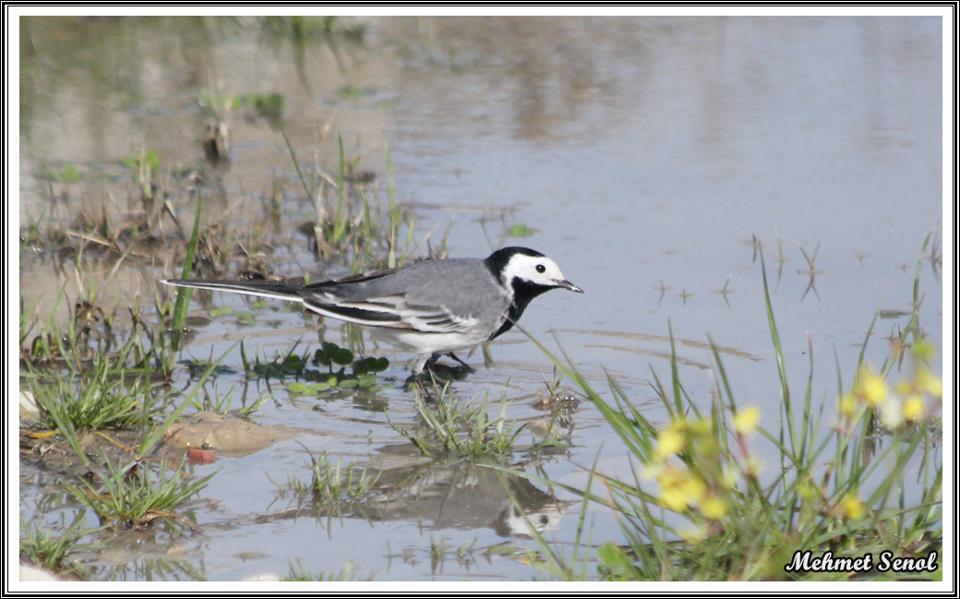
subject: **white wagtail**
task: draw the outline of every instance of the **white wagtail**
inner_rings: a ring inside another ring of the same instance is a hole
[[[520,317],[531,300],[550,289],[561,288],[582,293],[581,289],[566,279],[555,262],[537,251],[520,247],[508,247],[495,251],[485,259],[455,259],[422,261],[397,269],[306,285],[270,281],[164,280],[167,285],[237,293],[302,303],[307,309],[325,316],[378,329],[395,345],[415,352],[417,357],[411,372],[417,375],[444,353],[460,361],[453,353],[495,338],[509,330]]]

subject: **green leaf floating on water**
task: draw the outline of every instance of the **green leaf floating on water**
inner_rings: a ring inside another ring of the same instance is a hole
[[[348,349],[343,348],[339,348],[333,352],[331,357],[333,361],[337,364],[345,366],[352,364],[354,357],[352,352]]]
[[[357,376],[357,380],[358,384],[361,388],[367,388],[372,387],[376,385],[376,375],[373,373],[368,373],[366,374],[362,374]]]
[[[219,306],[211,309],[211,318],[217,318],[234,313],[234,309],[228,306]]]
[[[360,388],[367,389],[376,386],[376,373],[386,370],[389,366],[389,360],[384,357],[369,357],[357,359],[352,351],[331,342],[323,342],[310,359],[309,354],[299,355],[290,353],[281,360],[274,361],[260,370],[269,370],[273,376],[295,375],[307,380],[287,383],[286,387],[290,393],[297,395],[306,395],[315,394],[331,389],[349,389]],[[308,363],[329,368],[329,373],[308,368]]]
[[[314,395],[332,388],[328,383],[306,383],[297,381],[299,382],[290,382],[286,387],[289,392],[296,395]]]
[[[369,373],[375,373],[385,371],[389,366],[389,361],[386,357],[378,358],[368,357],[354,363],[353,370],[357,376]]]
[[[515,224],[508,229],[508,234],[512,237],[528,237],[533,235],[535,231],[531,228],[524,224]]]

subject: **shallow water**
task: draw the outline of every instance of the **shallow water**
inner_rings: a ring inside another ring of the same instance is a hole
[[[415,208],[421,254],[448,232],[450,256],[483,256],[499,244],[528,245],[550,255],[586,294],[550,293],[535,301],[520,323],[538,338],[561,346],[600,390],[608,370],[653,422],[664,420],[650,384],[650,366],[668,377],[668,322],[677,338],[685,386],[706,405],[714,379],[707,335],[729,350],[722,355],[741,403],[759,405],[766,425],[776,427],[780,389],[764,309],[760,267],[752,236],[762,242],[790,381],[806,381],[808,335],[814,346],[814,398],[832,407],[836,389],[834,349],[844,372],[851,373],[874,311],[909,310],[919,249],[927,234],[940,234],[940,20],[920,18],[731,18],[367,19],[363,43],[272,35],[250,19],[28,19],[21,32],[21,220],[50,211],[50,192],[69,194],[55,218],[106,202],[120,211],[137,186],[119,160],[146,147],[157,150],[163,169],[201,164],[206,117],[197,102],[210,94],[281,93],[286,132],[300,157],[336,169],[336,132],[349,152],[385,186],[385,142],[389,142],[398,201]],[[389,423],[410,423],[415,413],[412,394],[403,388],[405,355],[368,343],[368,348],[393,360],[378,394],[325,398],[291,396],[280,383],[245,385],[237,373],[220,375],[214,385],[220,393],[273,394],[254,420],[309,430],[245,457],[222,457],[197,473],[217,472],[194,511],[201,532],[182,539],[139,542],[133,551],[96,557],[103,578],[286,576],[293,564],[330,575],[350,563],[358,577],[524,579],[543,575],[496,547],[528,547],[502,484],[488,474],[423,462]],[[262,222],[262,201],[278,178],[284,188],[281,223],[273,236],[295,249],[278,251],[274,273],[329,275],[293,228],[312,217],[281,136],[265,122],[238,110],[229,114],[231,168],[222,174],[223,198],[210,204],[236,230]],[[369,514],[322,518],[292,512],[271,481],[308,477],[308,450],[382,467],[396,476],[394,499]],[[467,359],[478,371],[454,387],[467,400],[510,398],[512,418],[543,419],[533,400],[552,375],[548,360],[518,331],[491,345],[494,364],[486,369],[479,351]],[[227,314],[199,330],[183,357],[219,355],[241,335],[262,357],[318,345],[313,320],[273,303],[247,328]],[[623,470],[626,451],[587,402],[576,415],[572,450],[539,460],[516,456],[519,465],[576,485],[602,445],[600,468]],[[544,486],[525,482],[513,492],[528,510],[546,515],[549,539],[572,542],[579,507],[551,497]],[[20,286],[26,306],[55,293],[59,284],[49,259],[24,255]],[[935,264],[921,263],[922,323],[936,346],[941,345],[941,282]],[[105,296],[121,303],[152,294],[134,266],[123,266]],[[906,319],[880,319],[866,356],[877,365],[887,353],[885,337]],[[592,540],[620,538],[614,518],[592,509]],[[25,465],[22,503],[29,514],[42,494]],[[50,183],[45,174],[71,164],[83,175],[75,184]],[[214,295],[212,305],[250,311],[241,297]],[[515,223],[534,229],[530,238],[510,239],[505,233]],[[341,341],[341,325],[327,322],[327,338]],[[157,279],[165,272],[162,258],[145,267]],[[224,364],[242,373],[238,350]],[[195,314],[209,316],[209,307],[194,302]],[[94,280],[110,271],[109,264],[94,269]],[[189,199],[172,198],[189,215]]]

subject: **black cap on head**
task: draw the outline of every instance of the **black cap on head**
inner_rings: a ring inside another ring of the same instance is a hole
[[[512,257],[519,254],[534,257],[543,257],[545,255],[529,248],[523,247],[512,246],[499,249],[490,254],[485,260],[487,267],[498,277]]]

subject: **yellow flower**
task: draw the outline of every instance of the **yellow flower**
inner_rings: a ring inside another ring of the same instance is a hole
[[[673,511],[679,512],[685,509],[687,505],[687,501],[681,490],[674,488],[667,489],[662,489],[660,495],[660,500],[663,505]]]
[[[925,404],[923,398],[918,394],[912,394],[904,401],[902,409],[904,418],[908,421],[916,421],[922,418],[925,410]]]
[[[759,421],[760,415],[759,408],[752,406],[737,412],[733,419],[734,427],[737,432],[741,434],[746,434],[755,430]]]
[[[937,397],[942,397],[942,382],[940,378],[934,375],[928,370],[925,368],[918,368],[916,375],[916,383],[919,388],[925,391],[932,396]]]
[[[840,397],[839,404],[839,409],[842,415],[847,418],[851,418],[856,414],[857,408],[857,402],[853,395],[849,393],[845,393]]]
[[[702,498],[706,491],[706,485],[699,477],[693,476],[689,476],[686,481],[684,481],[680,488],[686,497],[688,504],[698,503]]]
[[[850,519],[857,519],[862,518],[865,514],[865,506],[864,504],[855,493],[850,493],[845,496],[841,502],[844,516]]]
[[[689,505],[699,502],[705,493],[706,487],[702,480],[691,474],[686,468],[671,467],[663,469],[658,477],[658,481],[660,488],[660,502],[673,511],[681,511]]]
[[[715,520],[719,519],[726,515],[728,507],[726,501],[712,494],[705,497],[700,503],[700,511],[707,518]]]
[[[883,377],[876,374],[868,368],[864,368],[860,386],[865,399],[870,405],[876,407],[883,403],[888,398],[888,389]]]
[[[674,454],[680,451],[684,448],[685,442],[684,435],[672,427],[659,431],[657,438],[657,445],[656,450],[657,454],[660,458],[664,458]]]

